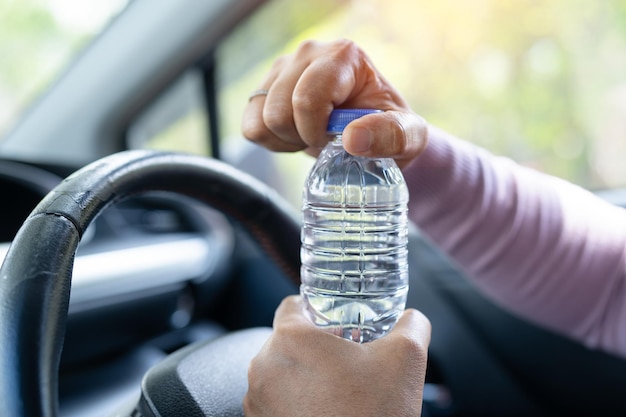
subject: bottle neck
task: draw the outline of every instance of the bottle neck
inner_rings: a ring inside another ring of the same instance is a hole
[[[342,146],[342,134],[340,133],[331,133],[329,134],[330,142],[334,145],[338,145]]]

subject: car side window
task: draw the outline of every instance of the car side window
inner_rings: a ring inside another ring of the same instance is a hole
[[[271,0],[258,9],[244,22],[238,25],[222,42],[215,52],[217,93],[221,154],[226,161],[264,181],[279,192],[298,210],[301,204],[301,191],[304,180],[315,160],[301,152],[292,154],[272,153],[259,146],[248,142],[241,134],[241,117],[250,92],[258,88],[258,84],[278,56],[292,52],[300,41],[324,32],[328,22],[336,21],[337,16],[345,13],[349,2],[344,0],[320,0],[313,2],[303,2],[296,0]]]
[[[624,106],[625,90],[619,74],[626,74],[626,65],[621,52],[626,42],[626,33],[621,25],[626,14],[617,12],[617,2],[590,3],[584,8],[571,7],[568,0],[534,3],[522,2],[505,6],[495,0],[485,1],[481,7],[454,7],[451,1],[400,0],[396,2],[321,0],[314,2],[300,2],[296,0],[270,0],[252,12],[249,18],[231,31],[211,53],[214,60],[215,125],[210,127],[204,100],[203,74],[200,69],[189,70],[133,123],[128,135],[130,146],[180,150],[211,155],[209,131],[217,132],[220,157],[273,186],[296,207],[300,207],[301,187],[314,159],[302,154],[274,154],[248,142],[240,135],[241,117],[250,92],[256,89],[277,56],[293,52],[301,41],[308,39],[324,41],[342,38],[352,39],[366,51],[377,67],[406,98],[413,109],[431,123],[497,154],[510,157],[521,164],[555,175],[594,190],[623,186],[626,181],[626,166],[623,162]],[[586,27],[594,27],[596,42],[587,42]],[[510,26],[504,22],[523,21],[524,25]]]
[[[128,147],[132,149],[153,149],[178,151],[202,155],[210,155],[209,124],[204,93],[204,84],[202,71],[197,68],[191,68],[186,71],[167,89],[162,93],[148,106],[140,114],[129,127],[127,134]]]
[[[487,149],[495,154],[509,157],[521,164],[565,179],[592,190],[621,187],[626,183],[626,165],[623,161],[626,148],[626,97],[624,48],[626,44],[626,9],[623,1],[592,2],[567,0],[504,2],[488,0],[480,4],[421,0],[334,2],[334,6],[300,31],[287,32],[284,27],[312,16],[312,11],[292,8],[297,1],[278,0],[269,2],[251,21],[238,27],[217,52],[220,63],[237,58],[243,64],[234,72],[235,64],[223,68],[221,99],[223,140],[229,147],[239,143],[239,118],[249,92],[255,90],[277,55],[292,52],[303,39],[325,40],[351,39],[364,49],[379,70],[403,95],[414,110],[434,125]],[[297,190],[307,159],[284,161],[282,155],[276,157],[276,166],[291,169],[287,164],[297,165],[296,170],[282,175],[295,183],[289,187]],[[325,2],[308,2],[317,6]]]

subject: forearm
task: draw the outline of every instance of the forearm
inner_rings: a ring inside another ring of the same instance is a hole
[[[626,273],[624,259],[626,240],[626,212],[599,199],[579,187],[519,166],[504,158],[497,158],[480,149],[433,128],[429,135],[429,147],[405,172],[411,195],[410,216],[431,239],[449,255],[483,292],[512,311],[591,346],[626,356],[626,332],[621,331],[626,323]]]

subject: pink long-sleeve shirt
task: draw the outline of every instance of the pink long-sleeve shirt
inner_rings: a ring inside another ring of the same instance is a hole
[[[505,158],[498,157],[433,127],[429,131],[429,144],[425,152],[404,170],[410,193],[409,216],[434,243],[447,253],[482,292],[511,312],[559,333],[566,335],[592,348],[597,348],[626,358],[626,210],[610,204],[579,187],[554,177],[520,166]]]

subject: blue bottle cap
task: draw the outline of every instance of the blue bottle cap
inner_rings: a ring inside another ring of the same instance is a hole
[[[342,133],[344,129],[350,122],[363,116],[368,114],[377,113],[381,113],[383,110],[369,109],[336,109],[331,112],[327,128],[327,133],[335,134]]]

